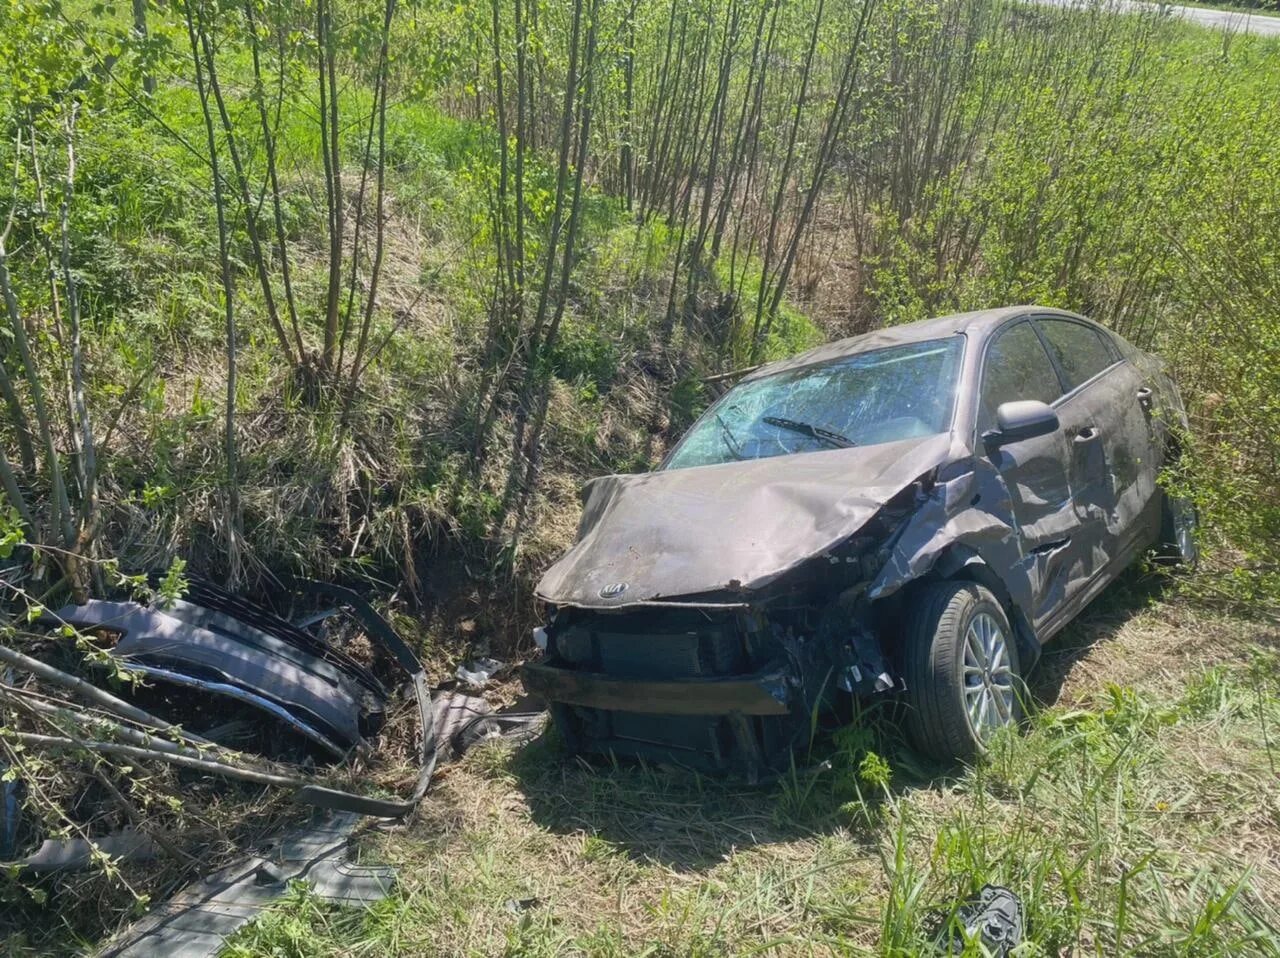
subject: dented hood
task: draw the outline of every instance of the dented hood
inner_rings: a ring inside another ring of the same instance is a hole
[[[612,608],[724,590],[756,591],[806,560],[832,548],[858,531],[892,497],[947,458],[952,436],[943,434],[897,442],[633,475],[610,475],[591,480],[583,489],[584,509],[577,543],[545,573],[537,589],[539,597],[554,604],[598,608]]]

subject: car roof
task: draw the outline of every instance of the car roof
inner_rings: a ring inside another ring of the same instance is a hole
[[[831,342],[788,358],[763,365],[750,373],[744,379],[755,379],[786,370],[829,361],[876,349],[919,342],[957,334],[963,334],[981,338],[1010,319],[1026,315],[1053,315],[1078,319],[1085,318],[1063,310],[1033,305],[1016,305],[949,315],[886,327],[867,333]]]

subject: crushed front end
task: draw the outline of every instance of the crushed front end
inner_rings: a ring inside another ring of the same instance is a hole
[[[756,603],[670,603],[632,606],[615,611],[572,607],[557,609],[545,631],[546,655],[523,668],[526,689],[546,700],[566,746],[573,752],[662,762],[758,780],[788,769],[793,750],[809,741],[818,716],[833,706],[839,696],[889,690],[894,685],[874,634],[863,589],[855,588],[836,601],[786,601],[791,595]]]
[[[803,707],[803,690],[785,645],[766,619],[746,608],[638,608],[615,612],[562,609],[547,630],[547,657],[524,668],[527,689],[547,699],[565,742],[574,751],[644,758],[711,770],[737,769],[748,775],[776,767],[795,740]]]
[[[536,636],[546,655],[523,668],[526,688],[547,701],[566,744],[574,752],[645,759],[760,779],[790,768],[793,750],[811,741],[817,721],[846,699],[887,692],[899,683],[879,640],[895,641],[886,624],[893,600],[872,597],[873,585],[889,563],[898,537],[929,494],[934,469],[950,449],[946,435],[908,442],[592,480],[584,491],[583,515],[576,544],[545,572],[535,591],[548,610],[547,625]]]

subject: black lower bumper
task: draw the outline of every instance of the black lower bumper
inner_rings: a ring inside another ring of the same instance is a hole
[[[562,609],[548,630],[547,657],[522,671],[527,691],[546,700],[565,744],[571,751],[620,758],[635,758],[757,778],[786,768],[792,746],[803,738],[809,715],[792,651],[762,614],[694,607],[630,610],[612,614]]]
[[[523,677],[527,691],[546,699],[567,747],[574,752],[654,761],[711,772],[741,775],[754,782],[784,770],[792,747],[805,726],[803,706],[785,667],[769,667],[747,675],[667,678],[629,678],[567,668],[553,662],[524,666]]]
[[[550,664],[524,666],[523,677],[527,690],[553,703],[613,711],[686,716],[739,714],[764,716],[789,715],[791,694],[787,673],[783,668],[767,669],[748,676],[673,679],[663,680],[633,679],[573,670]]]

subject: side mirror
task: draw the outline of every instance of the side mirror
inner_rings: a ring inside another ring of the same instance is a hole
[[[997,428],[984,434],[982,439],[989,444],[996,446],[1049,434],[1059,430],[1060,424],[1057,415],[1049,405],[1037,400],[1023,400],[1003,403],[997,409]]]

